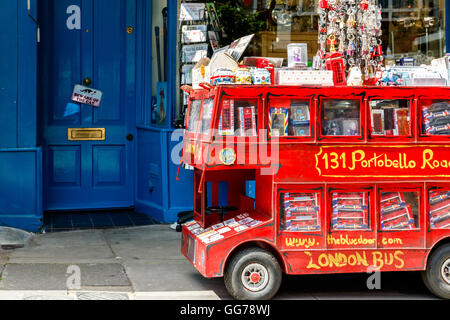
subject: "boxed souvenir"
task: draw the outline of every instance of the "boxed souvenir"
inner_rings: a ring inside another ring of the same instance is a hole
[[[252,83],[252,79],[250,71],[248,68],[238,68],[234,70],[235,74],[235,83],[241,85],[251,85]]]
[[[307,67],[308,65],[308,57],[307,44],[305,43],[292,43],[287,46],[288,56],[288,68],[303,67]]]
[[[290,120],[292,125],[309,125],[310,123],[310,107],[308,103],[299,103],[297,104],[291,104],[290,113]]]
[[[445,101],[440,101],[442,102],[437,102],[429,106],[423,108],[423,118],[424,130],[427,135],[444,135],[449,134],[450,130],[450,104]]]
[[[285,108],[269,108],[269,135],[273,137],[279,137],[288,136],[289,132],[289,109]]]
[[[384,111],[380,109],[376,109],[372,110],[372,135],[384,135]]]
[[[411,206],[406,203],[405,198],[403,193],[399,192],[389,192],[381,194],[381,203],[380,207],[381,215],[381,226],[383,230],[409,230],[414,229],[415,225]]]
[[[353,193],[334,193],[332,197],[333,212],[332,219],[333,229],[340,230],[357,230],[368,229],[369,225],[368,224],[369,219],[367,201],[368,203],[368,197],[367,193]]]
[[[406,136],[410,134],[410,124],[409,113],[409,109],[405,108],[398,108],[394,110],[396,131],[396,135],[401,136]]]
[[[256,109],[253,105],[249,107],[242,107],[238,108],[238,112],[237,121],[239,128],[239,136],[248,136],[252,137],[257,136],[256,125]]]
[[[318,204],[319,198],[319,194],[315,193],[309,194],[294,194],[286,193],[284,196],[284,205],[283,212],[280,212],[282,228],[286,231],[291,232],[303,232],[320,230],[320,208]]]
[[[219,135],[225,136],[226,135],[230,135],[230,136],[234,135],[235,128],[234,113],[234,101],[232,100],[227,99],[223,101],[222,106],[222,111],[219,126]]]
[[[269,70],[262,68],[253,68],[249,71],[251,71],[251,75],[253,84],[258,85],[271,85],[271,74]]]
[[[329,86],[334,86],[333,77],[333,71],[302,70],[285,68],[276,68],[275,71],[275,84],[282,85],[306,85]]]
[[[359,120],[357,119],[349,119],[345,120],[342,120],[343,131],[343,135],[346,136],[358,136],[360,133],[360,129]]]
[[[430,192],[430,211],[431,229],[446,229],[450,228],[450,192],[446,191],[436,191],[434,192]]]
[[[223,68],[218,68],[220,69],[215,69],[215,70],[211,77],[211,84],[216,86],[219,85],[230,84],[234,84],[235,82],[235,76],[233,71],[229,69]]]
[[[290,136],[297,137],[308,137],[311,135],[311,131],[310,126],[291,126],[289,132]]]

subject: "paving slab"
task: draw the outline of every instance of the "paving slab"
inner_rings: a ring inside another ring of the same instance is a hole
[[[105,230],[104,234],[110,243],[116,243],[132,241],[147,242],[150,244],[154,242],[161,241],[168,241],[173,240],[177,241],[181,239],[181,234],[171,229],[169,225],[153,225],[151,226],[135,227],[129,228],[117,229],[113,229]]]
[[[12,263],[7,265],[4,271],[3,279],[0,283],[0,290],[67,290],[68,277],[74,273],[69,272],[69,265],[65,264],[16,264]],[[98,287],[105,288],[123,287],[127,290],[131,290],[131,285],[121,264],[79,264],[81,287],[86,288]]]
[[[195,291],[213,291],[218,297],[228,297],[223,281],[223,279],[206,279],[187,261],[178,261],[174,260],[169,262],[159,261],[148,261],[144,262],[124,261],[126,272],[136,292],[157,292],[186,291],[190,292]]]

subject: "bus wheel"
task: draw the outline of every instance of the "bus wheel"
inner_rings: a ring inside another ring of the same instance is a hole
[[[446,299],[450,299],[450,245],[445,245],[434,252],[428,262],[427,270],[421,274],[425,284],[430,291],[437,296]]]
[[[238,300],[269,300],[273,298],[280,288],[282,277],[281,269],[277,260],[272,254],[264,250],[257,248],[250,248],[242,251],[235,255],[228,266],[224,276],[225,285],[231,296]]]

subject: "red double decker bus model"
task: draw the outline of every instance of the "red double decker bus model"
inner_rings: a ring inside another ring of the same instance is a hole
[[[229,293],[236,299],[272,299],[279,289],[283,273],[292,275],[351,273],[365,273],[370,270],[387,271],[421,271],[427,287],[438,297],[450,299],[450,89],[445,87],[294,87],[272,86],[219,86],[201,90],[191,91],[182,154],[183,163],[195,168],[194,221],[183,226],[182,253],[205,278],[223,277]]]

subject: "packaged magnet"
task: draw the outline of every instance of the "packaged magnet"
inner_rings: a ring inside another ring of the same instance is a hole
[[[269,135],[273,137],[280,137],[289,135],[289,109],[285,108],[269,108]]]
[[[219,135],[226,136],[226,135],[233,136],[235,133],[234,106],[234,101],[232,100],[227,99],[223,101],[222,106],[222,111],[219,126]]]
[[[238,121],[240,132],[239,130],[239,135],[243,137],[246,136],[252,137],[257,136],[256,125],[256,114],[255,107],[251,106],[252,107],[240,107],[238,110]]]

